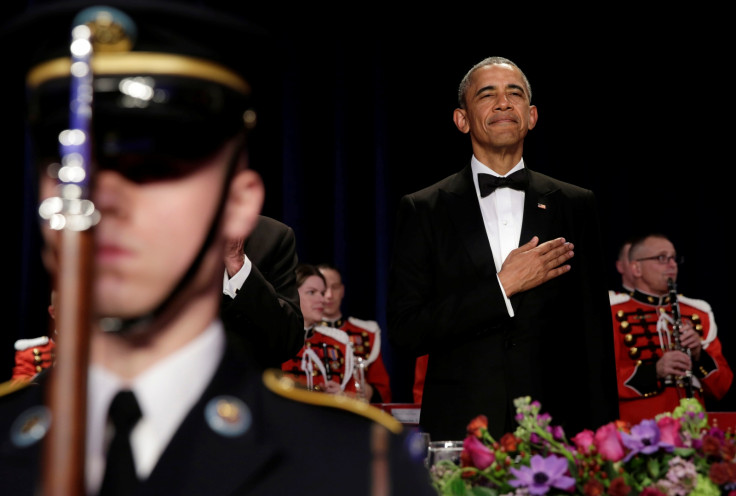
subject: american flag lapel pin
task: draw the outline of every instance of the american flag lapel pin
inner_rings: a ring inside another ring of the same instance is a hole
[[[544,210],[547,208],[547,205],[543,203],[539,203],[538,202],[537,207]]]

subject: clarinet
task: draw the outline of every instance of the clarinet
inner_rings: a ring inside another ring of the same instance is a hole
[[[668,284],[670,300],[674,322],[673,321],[672,332],[676,350],[683,351],[692,359],[690,348],[683,350],[680,340],[680,331],[682,323],[678,299],[677,298],[676,286],[672,278],[668,278]],[[684,377],[677,377],[677,386],[685,388],[687,398],[693,398],[692,370],[687,370]]]

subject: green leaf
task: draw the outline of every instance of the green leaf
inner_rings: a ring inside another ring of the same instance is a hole
[[[481,487],[477,486],[479,487],[474,487],[471,492],[472,496],[498,496],[498,491],[490,488],[485,487]]]
[[[445,494],[451,496],[468,496],[469,494],[468,489],[464,481],[460,478],[456,478],[448,483],[445,487]]]
[[[659,461],[655,458],[649,458],[647,462],[647,471],[653,480],[657,480],[660,475],[660,466]]]

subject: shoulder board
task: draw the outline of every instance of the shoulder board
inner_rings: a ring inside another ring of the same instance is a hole
[[[47,345],[49,342],[49,336],[41,336],[36,338],[20,339],[15,341],[14,346],[15,350],[19,351],[23,351],[32,347],[35,347]]]
[[[14,380],[12,379],[7,381],[0,383],[0,397],[3,397],[25,388],[29,385],[32,384],[32,380]]]
[[[710,304],[703,300],[691,298],[680,295],[678,295],[678,301],[689,305],[695,308],[705,312],[711,312],[712,310]]]
[[[348,344],[350,342],[348,334],[344,331],[332,327],[322,326],[318,326],[314,327],[314,331],[328,336],[344,344]]]
[[[609,301],[611,306],[615,305],[629,301],[631,297],[625,293],[620,293],[609,290]]]
[[[348,317],[348,321],[355,326],[360,327],[370,332],[375,333],[380,333],[380,328],[377,322],[372,320],[363,320],[352,317]]]
[[[323,393],[308,390],[302,385],[284,375],[279,369],[268,369],[263,374],[263,381],[267,388],[278,395],[297,402],[345,410],[367,418],[383,426],[390,431],[398,435],[403,429],[403,425],[392,415],[365,402],[347,396]]]

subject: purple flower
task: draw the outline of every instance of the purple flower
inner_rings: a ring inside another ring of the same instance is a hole
[[[640,453],[645,454],[651,454],[656,452],[661,449],[667,451],[671,451],[674,449],[673,445],[661,441],[661,434],[658,426],[655,420],[649,419],[645,419],[631,429],[631,434],[621,432],[622,442],[630,451],[622,461],[627,462],[633,457]]]
[[[522,466],[518,469],[511,467],[510,472],[517,478],[509,480],[509,484],[515,487],[527,487],[531,495],[541,495],[545,494],[553,487],[563,490],[569,490],[575,483],[575,479],[566,475],[568,468],[568,464],[565,458],[552,455],[546,458],[539,455],[534,455],[530,461],[530,467]]]

